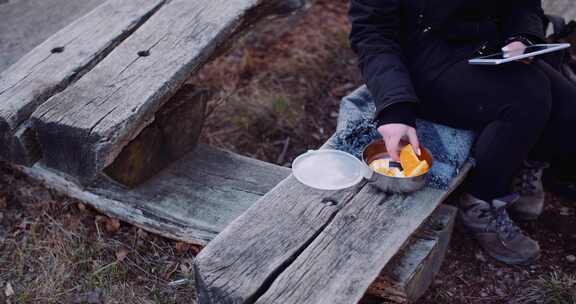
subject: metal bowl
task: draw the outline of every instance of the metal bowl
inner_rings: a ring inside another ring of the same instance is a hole
[[[385,192],[394,193],[410,193],[421,189],[425,186],[428,173],[413,177],[391,177],[374,171],[372,177],[368,181],[374,186]],[[379,139],[371,143],[364,148],[362,156],[363,161],[368,167],[372,161],[379,159],[390,157],[383,140]],[[433,165],[433,157],[428,149],[421,147],[421,152],[420,159],[426,160],[431,168]]]

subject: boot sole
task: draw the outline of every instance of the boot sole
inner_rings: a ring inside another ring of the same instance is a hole
[[[490,257],[498,261],[508,265],[523,265],[521,266],[529,265],[533,263],[540,258],[541,254],[539,253],[534,256],[527,259],[523,259],[521,260],[517,259],[513,259],[506,257],[497,255],[492,253],[488,251],[483,248],[483,251],[487,253]]]
[[[485,253],[492,258],[497,261],[509,265],[529,265],[531,264],[540,258],[541,254],[539,251],[535,256],[524,259],[516,259],[498,255],[494,254],[480,246]],[[474,232],[464,225],[460,217],[456,217],[456,224],[455,228],[459,231],[464,233],[468,238],[473,239],[477,241],[475,235],[474,237]]]

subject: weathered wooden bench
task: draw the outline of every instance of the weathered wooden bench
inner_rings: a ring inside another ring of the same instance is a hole
[[[196,274],[200,300],[204,303],[284,302],[307,303],[354,303],[367,294],[378,295],[402,301],[416,299],[424,292],[441,263],[452,229],[454,209],[438,206],[466,174],[467,166],[447,192],[428,188],[408,196],[387,196],[364,184],[344,191],[328,192],[310,189],[294,180],[289,169],[197,144],[204,117],[205,103],[212,93],[184,83],[188,76],[231,45],[239,35],[265,17],[287,14],[303,6],[304,0],[109,0],[45,41],[0,74],[0,157],[26,174],[72,197],[82,200],[109,215],[167,237],[207,246],[198,257]]]
[[[401,251],[422,225],[466,176],[472,165],[468,162],[447,191],[428,187],[409,195],[387,195],[368,184],[362,184],[342,191],[324,191],[312,189],[300,183],[292,175],[284,180],[228,226],[200,252],[195,262],[196,286],[200,303],[356,303],[360,301],[393,259]],[[422,295],[406,286],[412,284],[427,287],[430,281],[409,282],[401,283],[400,299],[414,300],[413,295]],[[444,256],[436,256],[436,261],[415,260],[411,262],[427,269],[435,269],[431,264],[439,263]],[[329,141],[323,148],[331,147]]]
[[[307,4],[302,0],[204,0],[200,1],[176,0],[109,0],[61,30],[26,54],[0,74],[0,157],[30,175],[44,181],[50,186],[91,203],[103,212],[169,237],[205,244],[229,222],[290,173],[288,169],[208,147],[195,148],[203,124],[205,105],[210,93],[191,85],[184,85],[184,81],[205,63],[230,47],[238,37],[259,22],[273,16],[289,14]]]

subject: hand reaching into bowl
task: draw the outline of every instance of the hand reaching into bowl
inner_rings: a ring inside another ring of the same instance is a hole
[[[402,143],[406,141],[412,145],[416,153],[420,156],[420,146],[416,130],[412,127],[408,125],[396,123],[392,123],[390,124],[386,124],[379,127],[378,131],[382,136],[386,145],[386,149],[394,161],[400,161],[400,157],[399,154],[402,147]]]

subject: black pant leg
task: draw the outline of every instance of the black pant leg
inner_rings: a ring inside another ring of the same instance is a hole
[[[458,128],[478,130],[479,134],[474,154],[477,164],[467,181],[467,192],[486,201],[509,194],[512,180],[522,163],[539,139],[549,119],[552,98],[550,84],[547,76],[535,66],[515,63],[491,67],[470,65],[464,62],[452,67],[426,89],[421,91],[420,115],[430,120]]]

